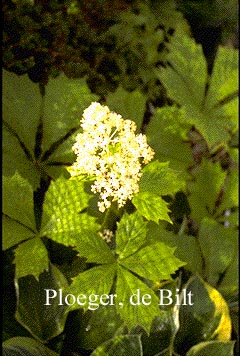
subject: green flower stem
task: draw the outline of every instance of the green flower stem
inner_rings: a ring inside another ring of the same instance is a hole
[[[108,230],[114,231],[116,228],[116,222],[120,219],[123,214],[123,209],[119,209],[117,206],[117,202],[114,202],[109,209],[107,209],[101,228],[102,232],[105,229],[110,229]]]

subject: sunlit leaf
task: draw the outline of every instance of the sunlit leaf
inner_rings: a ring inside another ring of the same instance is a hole
[[[140,214],[146,218],[146,219],[154,221],[158,224],[159,220],[165,220],[171,223],[173,223],[172,222],[168,214],[170,211],[168,208],[168,204],[159,196],[155,194],[148,191],[144,191],[146,192],[141,192],[137,194],[133,197],[132,201],[135,206]]]
[[[145,241],[146,233],[146,224],[141,216],[136,212],[130,215],[125,214],[117,225],[116,238],[116,242],[117,246],[116,251],[119,255],[120,259],[126,257],[132,254],[138,250],[142,246]]]

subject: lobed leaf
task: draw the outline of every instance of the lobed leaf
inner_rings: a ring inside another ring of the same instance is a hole
[[[146,192],[140,192],[133,197],[132,202],[136,208],[138,212],[148,220],[151,220],[157,223],[159,222],[159,219],[168,221],[168,222],[172,223],[172,222],[168,214],[169,210],[168,208],[168,204],[159,196],[155,194],[148,191],[144,191]]]
[[[48,254],[47,250],[45,246],[39,237],[36,237],[24,242],[15,249],[15,257],[13,262],[16,266],[15,274],[15,278],[19,279],[20,278],[30,274],[34,276],[38,280],[40,275],[44,270],[48,270],[49,264]]]
[[[179,173],[169,168],[169,162],[165,162],[165,163],[155,160],[144,167],[142,171],[142,175],[139,182],[140,192],[150,191],[149,192],[161,195],[173,195],[184,187],[184,181],[179,177]]]
[[[73,278],[72,284],[65,290],[65,293],[69,293],[77,296],[80,294],[84,294],[88,296],[92,294],[100,296],[104,294],[109,294],[113,283],[113,280],[116,274],[116,265],[112,263],[112,264],[94,267],[81,273],[77,277]],[[90,302],[87,298],[84,308],[85,310],[90,308],[90,310],[94,310],[98,308],[90,305]],[[81,307],[80,305],[76,304],[71,307],[71,309],[76,309]]]
[[[130,272],[123,267],[119,266],[118,271],[116,289],[116,294],[120,297],[123,304],[116,304],[116,307],[121,317],[126,324],[130,329],[137,325],[141,325],[149,334],[150,330],[152,321],[155,316],[159,315],[159,310],[158,301],[157,297],[151,289],[137,278]],[[148,306],[141,303],[138,305],[131,305],[130,301],[130,297],[137,292],[137,289],[141,289],[140,290],[141,295],[149,294],[151,298],[151,302]]]
[[[130,215],[126,213],[124,214],[119,223],[117,223],[116,240],[116,251],[119,255],[119,259],[124,258],[136,252],[140,248],[141,248],[145,241],[146,235],[146,224],[141,216],[138,212],[136,212]]]
[[[198,169],[195,173],[195,180],[189,184],[189,189],[190,195],[188,200],[190,205],[191,211],[191,215],[198,223],[205,217],[210,217],[214,215],[215,211],[215,206],[217,201],[227,173],[223,171],[219,163],[213,163],[205,159],[204,159]]]
[[[83,231],[88,230],[97,231],[99,227],[95,221],[95,218],[87,214],[87,209],[91,195],[85,191],[85,181],[80,178],[66,179],[62,177],[54,182],[52,182],[45,196],[45,199],[43,207],[43,213],[41,235],[45,235],[55,241],[63,244],[67,246],[75,246]]]
[[[181,266],[185,265],[185,262],[181,261],[177,258],[174,255],[175,248],[170,247],[165,244],[161,242],[156,243],[143,248],[136,252],[132,255],[119,260],[120,265],[124,266],[138,275],[145,278],[153,281],[158,280],[165,280],[171,279],[171,275]]]
[[[137,90],[131,92],[125,91],[120,85],[115,92],[111,93],[107,96],[106,103],[110,110],[122,115],[122,118],[134,121],[137,125],[138,131],[141,127],[145,110],[146,102],[146,98],[141,92]]]

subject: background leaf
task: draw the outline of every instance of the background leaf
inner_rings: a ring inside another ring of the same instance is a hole
[[[224,227],[213,220],[208,218],[204,218],[201,223],[200,227],[199,236],[198,240],[199,240],[205,263],[205,271],[207,280],[212,286],[216,285],[220,278],[224,273],[232,262],[234,258],[238,243],[238,235],[237,231],[229,228]]]
[[[126,335],[122,336],[117,336],[114,338],[107,341],[103,344],[98,347],[91,355],[92,356],[131,356],[143,356],[142,351],[140,339],[140,336],[134,335]]]
[[[42,356],[59,356],[55,352],[51,350],[39,342],[33,339],[26,337],[15,337],[8,340],[3,343],[3,356],[37,356],[35,355]]]
[[[15,276],[18,279],[25,276],[30,274],[34,276],[38,280],[40,275],[44,270],[48,270],[49,264],[48,253],[46,248],[40,238],[36,237],[22,243],[16,248],[15,253],[15,258],[13,263],[16,265]]]
[[[214,215],[215,211],[215,205],[217,201],[227,173],[223,171],[219,163],[213,163],[204,159],[202,162],[201,166],[198,167],[194,175],[195,180],[189,183],[189,189],[190,195],[188,199],[190,205],[191,211],[191,216],[199,223],[205,217],[210,217]]]
[[[27,276],[16,280],[15,283],[17,295],[17,305],[16,318],[20,324],[24,326],[34,337],[43,342],[45,342],[58,335],[63,331],[66,318],[66,311],[67,309],[65,305],[60,305],[58,298],[51,299],[51,306],[46,305],[46,294],[45,289],[55,289],[59,294],[59,289],[65,288],[68,284],[64,276],[54,265],[50,265],[50,269],[40,274],[38,282],[33,276]]]
[[[210,342],[203,342],[196,345],[191,348],[188,352],[186,356],[213,356],[217,355],[222,356],[234,356],[233,352],[234,342],[233,342],[208,341]]]
[[[231,325],[228,308],[225,301],[218,291],[206,283],[198,276],[193,276],[189,281],[185,287],[187,293],[192,292],[192,301],[193,305],[181,305],[179,312],[179,317],[180,327],[176,335],[174,342],[174,350],[178,353],[187,352],[189,348],[198,343],[203,341],[207,341],[217,339],[226,341],[230,339],[231,333]]]
[[[146,98],[141,92],[137,90],[131,92],[125,91],[120,85],[115,92],[108,94],[106,104],[110,109],[110,110],[122,115],[122,118],[134,121],[137,125],[138,131],[141,127],[144,115],[146,103]]]

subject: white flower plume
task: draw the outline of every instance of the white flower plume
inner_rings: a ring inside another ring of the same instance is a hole
[[[73,150],[77,156],[77,160],[69,170],[72,176],[76,176],[84,173],[95,177],[95,181],[91,188],[93,192],[100,194],[100,200],[98,203],[99,210],[103,212],[110,207],[113,201],[117,201],[120,208],[126,203],[127,199],[131,199],[139,190],[138,182],[141,176],[141,171],[142,165],[151,161],[154,155],[154,151],[148,146],[145,135],[141,134],[135,135],[136,125],[133,121],[123,119],[121,115],[111,112],[107,106],[102,106],[100,103],[94,102],[84,111],[81,125],[83,132],[77,135],[76,142],[73,146]]]

